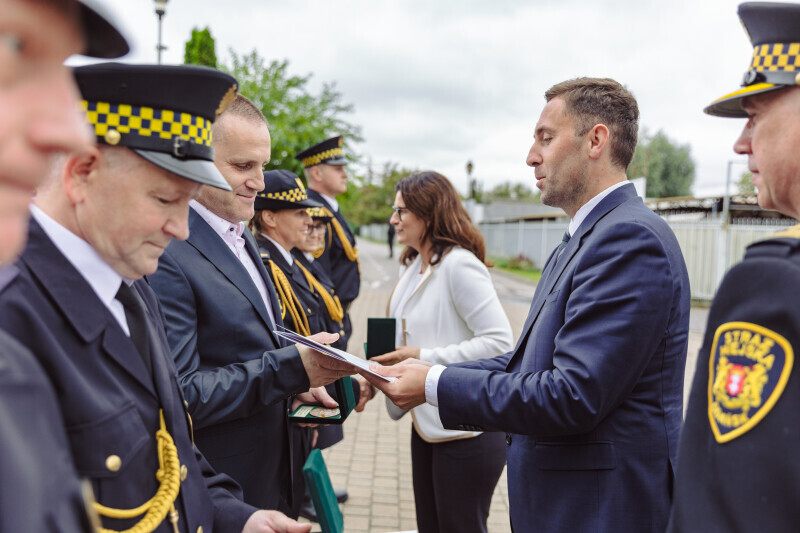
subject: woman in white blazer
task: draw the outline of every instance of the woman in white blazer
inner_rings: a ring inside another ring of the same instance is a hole
[[[402,267],[388,306],[388,315],[397,319],[397,350],[372,359],[383,364],[394,364],[411,357],[439,364],[447,364],[493,356],[509,351],[513,345],[511,327],[494,289],[485,261],[485,248],[482,235],[472,223],[453,186],[444,176],[434,172],[422,172],[404,178],[397,184],[394,211],[390,223],[396,227],[397,242],[406,245],[400,260]],[[419,533],[485,532],[491,497],[505,463],[505,440],[502,434],[446,430],[442,427],[437,408],[424,404],[412,410],[413,425],[411,446],[413,479]],[[405,413],[386,400],[393,419]]]

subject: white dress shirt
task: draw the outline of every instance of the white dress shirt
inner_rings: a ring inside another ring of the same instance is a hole
[[[294,259],[290,252],[286,251],[279,243],[264,233],[261,233],[262,236],[267,239],[273,244],[274,244],[277,249],[290,266],[293,264]]]
[[[329,205],[329,208],[330,206],[332,212],[335,213],[339,210],[338,201],[334,198],[324,194],[317,191]]]
[[[110,266],[106,263],[90,244],[70,231],[43,211],[37,206],[32,204],[30,208],[32,216],[39,224],[56,247],[67,259],[86,281],[100,300],[107,308],[126,334],[130,336],[129,328],[122,303],[115,298],[120,286],[123,281],[129,284],[133,282],[122,277]]]
[[[239,260],[246,270],[261,296],[273,325],[276,324],[274,313],[265,282],[259,271],[245,247],[245,240],[242,236],[245,228],[244,222],[232,223],[220,217],[195,200],[191,200],[190,205],[211,227],[223,240],[231,251]]]
[[[574,234],[593,209],[607,196],[615,190],[629,183],[629,181],[625,180],[609,187],[591,199],[578,210],[569,225],[568,232],[571,236]],[[438,407],[438,383],[441,375],[446,368],[444,365],[434,365],[427,373],[425,384],[425,390],[426,402],[431,405]]]

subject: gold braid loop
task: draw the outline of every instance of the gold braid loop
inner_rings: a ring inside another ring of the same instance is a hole
[[[159,487],[153,497],[142,505],[133,509],[118,509],[107,507],[95,502],[94,506],[99,515],[109,518],[120,519],[130,519],[145,514],[133,527],[121,532],[103,528],[99,529],[101,533],[151,533],[163,522],[169,512],[175,529],[177,532],[177,514],[174,504],[180,489],[180,464],[177,449],[171,436],[166,429],[163,410],[160,410],[160,428],[156,433],[159,468],[156,474],[156,478],[159,482]]]
[[[277,264],[268,258],[264,258],[268,263],[276,288],[279,297],[292,318],[298,333],[304,336],[310,336],[310,328],[307,317],[304,311],[302,304],[296,295],[284,273]]]
[[[337,295],[332,296],[319,281],[315,278],[311,272],[307,269],[297,260],[297,264],[305,276],[308,283],[313,292],[315,289],[320,295],[325,305],[332,320],[336,322],[341,322],[344,317],[344,311]]]
[[[331,217],[331,222],[328,224],[332,224],[334,230],[338,236],[346,256],[350,262],[354,262],[358,260],[358,254],[357,250],[350,242],[344,230],[339,222],[327,207],[323,207],[324,214]]]

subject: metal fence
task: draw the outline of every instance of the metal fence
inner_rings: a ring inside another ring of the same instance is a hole
[[[698,221],[667,221],[675,234],[682,250],[689,274],[692,296],[696,300],[712,300],[726,271],[743,258],[747,245],[765,238],[797,222],[789,220],[750,219],[736,221],[727,225],[720,219]],[[532,261],[536,267],[541,268],[552,250],[559,244],[568,226],[568,221],[540,220],[497,223],[482,222],[478,226],[485,238],[488,257],[507,258],[522,256]],[[387,227],[384,223],[360,227],[360,235],[379,241],[385,241]]]
[[[742,259],[748,245],[796,223],[792,221],[772,220],[767,225],[748,220],[743,223],[724,224],[722,220],[704,221],[668,221],[679,242],[687,265],[693,300],[711,300],[727,270]],[[488,255],[492,257],[513,257],[521,255],[529,259],[537,266],[541,268],[551,251],[557,246],[568,226],[568,222],[557,222],[544,220],[497,223],[480,223],[479,228],[485,237]]]

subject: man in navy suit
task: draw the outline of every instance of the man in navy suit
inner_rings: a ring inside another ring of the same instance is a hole
[[[229,76],[208,68],[103,63],[74,69],[87,120],[99,145],[69,154],[37,192],[26,250],[17,264],[19,273],[0,294],[0,326],[34,353],[54,387],[66,428],[72,458],[79,475],[89,478],[97,501],[94,506],[105,529],[155,532],[196,531],[271,533],[275,531],[308,532],[308,528],[275,511],[262,511],[241,501],[241,490],[229,477],[215,473],[194,446],[191,425],[164,334],[164,320],[155,296],[142,277],[155,271],[159,257],[171,238],[186,238],[188,203],[202,185],[229,187],[214,165],[210,141],[210,124],[236,93],[237,82]]]
[[[214,468],[233,477],[243,488],[245,501],[260,508],[279,509],[296,518],[301,502],[292,497],[291,438],[286,417],[291,395],[310,404],[316,400],[335,404],[322,387],[303,397],[310,387],[320,387],[352,372],[340,363],[313,357],[311,349],[285,344],[273,331],[282,324],[281,310],[255,241],[245,224],[253,215],[256,193],[264,188],[263,167],[270,159],[270,137],[266,121],[260,110],[244,96],[238,96],[214,125],[215,163],[232,188],[232,192],[205,187],[191,204],[188,240],[171,242],[161,259],[157,272],[148,278],[163,307],[167,322],[167,336],[195,426],[195,442]],[[335,342],[337,336],[321,333],[313,336],[322,343]]]
[[[444,427],[451,429],[506,432],[511,522],[517,532],[662,532],[667,524],[682,408],[683,379],[688,335],[690,296],[687,272],[677,241],[665,222],[646,208],[625,176],[637,142],[638,108],[634,97],[615,80],[581,78],[554,85],[545,95],[547,103],[539,119],[527,163],[534,168],[543,203],[560,207],[572,218],[564,241],[548,258],[520,339],[513,351],[497,357],[448,366],[430,367],[414,359],[392,368],[375,368],[385,375],[400,378],[392,384],[371,380],[401,407],[409,408],[426,401],[438,406]]]

